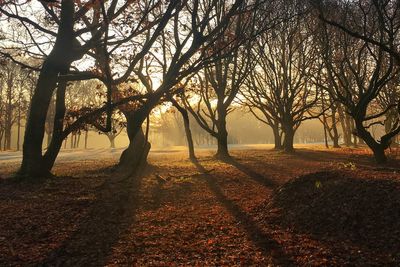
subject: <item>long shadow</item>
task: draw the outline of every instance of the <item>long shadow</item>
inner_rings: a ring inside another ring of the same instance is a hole
[[[399,246],[400,242],[400,233],[398,229],[400,217],[400,184],[397,180],[375,179],[357,179],[332,171],[326,171],[309,174],[301,177],[284,187],[273,199],[273,208],[280,208],[280,217],[277,222],[292,228],[296,232],[313,236],[317,240],[330,240],[331,244],[338,244],[337,250],[345,251],[343,255],[347,255],[358,266],[356,262],[361,256],[357,251],[340,245],[346,242],[358,247],[367,249],[381,255],[392,255],[397,264],[388,266],[399,266],[400,260]],[[316,182],[321,183],[319,188],[315,187]],[[370,265],[379,266],[374,263]]]
[[[274,181],[255,171],[231,157],[229,160],[225,161],[227,163],[233,166],[242,172],[255,181],[267,187],[273,188],[277,186],[278,184]]]
[[[291,258],[282,249],[278,242],[268,235],[263,232],[257,225],[257,223],[234,202],[226,198],[220,187],[217,183],[214,177],[197,161],[193,161],[193,163],[196,167],[202,174],[209,187],[219,201],[235,219],[236,221],[240,223],[250,239],[261,251],[266,258],[271,258],[274,264],[286,266],[295,266],[295,264]]]
[[[400,161],[395,159],[389,159],[387,163],[383,166],[379,166],[374,159],[373,155],[363,154],[357,154],[357,151],[353,153],[345,154],[347,153],[339,153],[327,151],[315,151],[307,149],[302,149],[297,151],[293,154],[298,158],[304,159],[309,161],[320,162],[334,162],[338,163],[342,161],[356,162],[358,166],[363,167],[367,167],[376,169],[382,171],[396,171],[400,166]]]
[[[297,149],[295,153],[293,153],[293,156],[298,158],[305,159],[310,161],[314,161],[323,162],[335,160],[341,160],[348,159],[350,155],[342,154],[326,151],[318,151],[306,149]]]
[[[107,258],[111,254],[113,245],[117,243],[121,234],[130,226],[134,223],[134,218],[138,205],[138,191],[141,185],[143,175],[136,175],[136,176],[116,182],[110,179],[96,192],[96,201],[85,217],[78,222],[77,230],[63,242],[61,246],[50,252],[40,265],[45,266],[104,266],[107,262]]]

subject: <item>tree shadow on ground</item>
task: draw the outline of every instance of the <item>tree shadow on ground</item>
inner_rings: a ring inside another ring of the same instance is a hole
[[[329,162],[333,163],[350,162],[356,162],[358,166],[361,166],[365,168],[374,168],[377,170],[383,171],[386,169],[390,170],[400,168],[400,160],[396,159],[389,158],[387,163],[382,165],[377,164],[372,154],[358,153],[357,154],[357,150],[350,150],[353,152],[348,153],[337,151],[318,151],[306,149],[298,149],[294,155],[296,157],[310,161],[319,162]]]
[[[398,249],[400,242],[399,222],[400,218],[400,182],[395,180],[373,179],[354,179],[344,172],[334,171],[327,171],[306,175],[290,181],[283,186],[275,193],[268,209],[263,209],[267,217],[270,209],[280,210],[276,223],[289,227],[299,233],[309,234],[317,240],[327,240],[332,244],[339,244],[339,250],[347,249],[341,245],[345,242],[364,249],[387,255],[393,255],[393,259],[400,262],[400,253]],[[354,252],[348,250],[349,255]]]
[[[277,186],[277,183],[271,179],[255,171],[250,167],[237,161],[237,160],[232,157],[228,160],[224,162],[233,166],[239,170],[244,173],[253,180],[259,183],[260,184],[270,188],[273,188]]]
[[[209,172],[197,161],[193,161],[193,163],[202,175],[211,190],[219,201],[243,228],[255,246],[259,248],[265,258],[270,259],[275,265],[291,266],[295,265],[292,259],[283,250],[279,243],[270,236],[262,231],[253,219],[245,212],[233,201],[227,198],[218,184],[215,177],[209,174]]]
[[[327,162],[350,161],[357,161],[359,164],[366,165],[376,164],[374,158],[371,154],[360,153],[356,150],[350,149],[351,152],[345,152],[345,150],[341,151],[318,151],[310,149],[298,149],[293,155],[299,158],[311,161],[322,162]]]
[[[115,181],[114,177],[120,177],[120,175],[113,173],[100,188],[95,190],[95,202],[84,218],[76,223],[77,227],[76,231],[64,241],[62,245],[50,252],[40,265],[49,266],[104,266],[107,262],[107,258],[112,252],[113,245],[117,243],[121,234],[132,225],[138,205],[138,191],[141,185],[143,175],[137,175],[128,178]]]

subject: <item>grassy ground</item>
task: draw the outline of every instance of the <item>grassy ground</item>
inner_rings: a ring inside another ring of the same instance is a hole
[[[3,179],[0,186],[0,265],[36,265],[40,264],[77,266],[128,265],[146,266],[197,265],[240,266],[257,265],[263,266],[380,265],[400,265],[400,233],[396,226],[400,215],[400,164],[395,159],[386,167],[375,166],[365,149],[352,150],[348,149],[325,150],[319,147],[300,147],[293,156],[266,149],[232,150],[233,160],[228,163],[213,160],[211,151],[201,150],[198,163],[194,164],[186,159],[186,153],[181,151],[154,153],[150,156],[150,166],[140,178],[124,180],[122,175],[111,171],[116,159],[91,160],[58,164],[54,171],[59,176],[43,183],[17,183],[9,179]],[[2,176],[9,176],[16,168],[16,164],[2,164]]]

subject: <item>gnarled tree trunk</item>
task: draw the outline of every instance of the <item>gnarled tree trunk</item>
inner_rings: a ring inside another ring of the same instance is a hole
[[[130,142],[128,147],[122,152],[119,163],[119,169],[129,174],[133,174],[141,169],[146,166],[147,162],[147,157],[151,147],[150,143],[146,139],[146,137],[141,127],[143,120],[141,117],[139,112],[133,111],[128,112],[124,112],[127,122],[127,131],[128,137]]]
[[[377,142],[372,136],[364,127],[362,121],[362,119],[355,119],[355,124],[357,136],[361,139],[370,147],[373,152],[375,160],[378,164],[383,164],[387,162],[387,157],[385,154],[385,149],[387,148],[387,144]]]

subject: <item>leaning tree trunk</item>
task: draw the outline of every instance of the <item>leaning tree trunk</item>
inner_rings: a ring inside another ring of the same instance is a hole
[[[172,98],[170,99],[174,107],[180,112],[183,119],[185,132],[188,146],[189,155],[189,159],[193,161],[193,160],[197,160],[196,159],[194,148],[194,145],[192,135],[190,128],[190,123],[188,114],[187,110],[179,105],[175,99]]]
[[[23,158],[20,173],[29,176],[40,176],[48,174],[48,170],[42,165],[42,145],[44,134],[44,129],[47,111],[53,91],[57,83],[58,71],[53,67],[51,63],[46,61],[43,65],[36,89],[32,98],[30,112],[26,127],[23,148]]]
[[[134,111],[124,112],[127,122],[127,131],[128,137],[130,142],[128,147],[122,153],[119,162],[119,167],[121,170],[130,174],[134,174],[135,172],[139,171],[146,166],[147,162],[147,157],[151,147],[150,143],[146,139],[146,137],[141,127],[144,120],[143,119],[140,112]]]
[[[48,168],[43,164],[42,155],[42,147],[46,117],[53,92],[57,85],[59,73],[68,71],[73,58],[73,47],[74,33],[73,29],[74,21],[74,4],[73,0],[63,0],[61,6],[61,17],[57,37],[53,49],[49,55],[45,60],[41,69],[36,87],[32,97],[29,114],[24,137],[23,152],[23,158],[20,170],[20,174],[29,177],[35,177],[49,175]]]
[[[65,93],[67,85],[67,81],[59,82],[56,95],[56,99],[55,112],[53,126],[53,131],[52,138],[49,145],[47,150],[43,157],[43,164],[47,171],[50,172],[53,166],[57,156],[61,148],[63,140],[62,136],[63,130],[63,126],[64,118],[66,110],[65,101]]]

